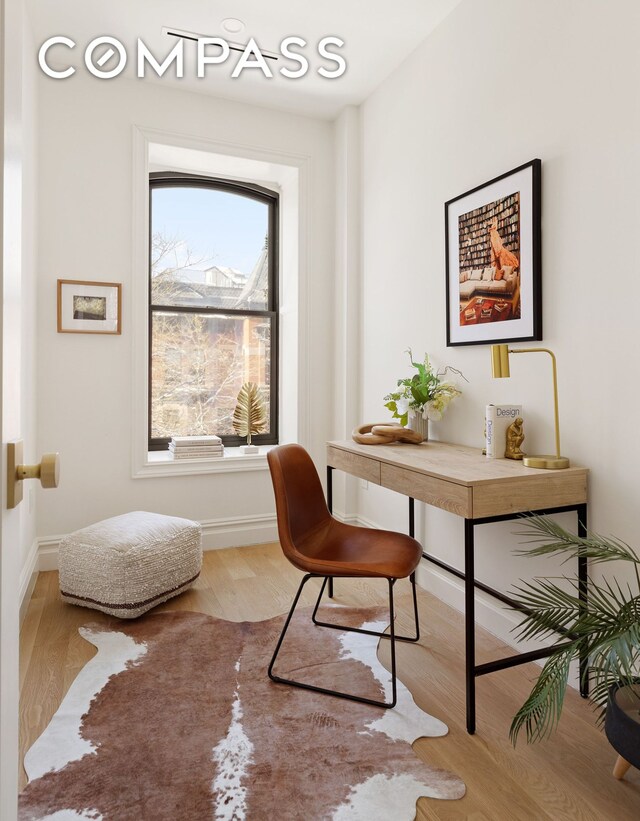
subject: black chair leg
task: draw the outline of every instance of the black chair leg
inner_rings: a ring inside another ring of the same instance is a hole
[[[334,624],[318,621],[316,617],[327,582],[331,583],[332,577],[325,577],[312,615],[312,621],[317,626],[327,627],[335,629],[372,635],[381,635],[382,637],[389,638],[390,634],[380,634],[374,631]],[[411,637],[405,636],[396,636],[394,640],[414,643],[420,640],[420,636],[419,619],[417,597],[415,571],[410,577],[412,587],[415,630],[415,636]]]
[[[300,584],[281,633],[271,660],[268,670],[269,678],[276,682],[281,680],[274,676],[272,672],[275,662],[297,604],[303,589],[307,581],[311,578],[311,574],[307,574],[303,578]]]
[[[412,593],[414,614],[415,632],[416,634],[414,638],[406,640],[417,642],[420,638],[420,630],[417,597],[417,591],[416,574],[414,570],[410,577],[410,580],[412,588]]]
[[[295,687],[387,709],[395,707],[397,699],[396,662],[394,622],[395,618],[393,592],[394,579],[388,579],[389,590],[390,634],[361,630],[353,628],[339,628],[356,632],[361,632],[375,636],[389,638],[391,642],[391,658],[392,698],[390,702],[376,700],[292,680],[283,678],[274,674],[273,669],[279,652],[304,586],[313,575],[308,573],[302,579],[278,641],[268,669],[269,678],[276,683],[288,684]],[[316,606],[316,610],[328,579],[324,578],[320,595]],[[330,627],[336,627],[336,625],[326,625]]]

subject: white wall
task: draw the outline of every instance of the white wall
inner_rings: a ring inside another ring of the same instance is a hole
[[[627,416],[639,402],[634,360],[635,320],[626,303],[633,295],[638,172],[637,3],[623,0],[604,5],[596,0],[465,0],[361,107],[343,114],[334,128],[328,123],[144,83],[91,80],[79,74],[64,83],[40,78],[40,115],[39,398],[39,451],[59,449],[64,463],[60,490],[41,493],[38,535],[51,538],[108,515],[140,507],[203,519],[272,513],[273,505],[267,473],[257,473],[132,480],[130,476],[131,278],[147,274],[131,271],[131,125],[310,156],[312,173],[308,204],[311,325],[308,367],[314,386],[309,422],[311,448],[320,466],[326,437],[347,435],[353,423],[385,418],[382,397],[406,371],[406,346],[462,369],[470,381],[443,421],[432,426],[434,437],[482,446],[483,408],[488,401],[522,401],[527,411],[526,448],[531,452],[549,450],[553,440],[549,366],[544,358],[526,357],[513,362],[512,380],[492,381],[487,348],[445,348],[443,202],[536,156],[543,160],[543,279],[544,343],[558,354],[563,450],[573,461],[591,466],[591,526],[637,543],[634,479],[638,448]],[[62,335],[55,332],[55,281],[57,277],[115,280],[124,283],[124,331],[121,338]],[[558,566],[511,557],[513,524],[484,527],[477,540],[479,577],[504,588],[529,572],[553,572]],[[419,533],[433,552],[460,565],[463,523],[447,513],[431,510]],[[359,516],[388,527],[406,528],[406,500],[371,486],[359,492]],[[358,183],[362,131],[362,187]],[[361,381],[347,392],[356,371]],[[360,304],[345,312],[359,292]],[[338,230],[334,257],[334,212]]]
[[[114,514],[142,508],[206,521],[273,514],[274,505],[268,471],[141,479],[131,479],[131,379],[132,359],[131,298],[133,277],[147,277],[147,271],[132,271],[132,125],[243,146],[307,157],[310,178],[304,212],[307,228],[308,301],[311,306],[306,367],[312,376],[312,401],[308,410],[309,447],[321,464],[331,424],[331,391],[333,251],[333,137],[330,123],[167,88],[161,85],[123,80],[101,81],[78,74],[65,82],[40,78],[40,220],[38,365],[39,369],[39,449],[61,451],[62,467],[60,489],[42,492],[38,529],[39,537],[55,537]],[[121,337],[56,334],[56,278],[116,281],[123,283],[123,332]],[[231,534],[230,542],[245,543],[251,536]]]
[[[592,469],[590,483],[591,527],[640,546],[636,480],[640,450],[634,415],[640,402],[637,353],[638,323],[634,308],[638,267],[640,105],[638,93],[640,20],[637,0],[562,0],[465,0],[364,104],[362,114],[363,144],[363,315],[362,421],[384,419],[382,398],[407,371],[406,347],[421,355],[426,349],[439,365],[449,364],[461,369],[470,381],[443,421],[431,425],[434,438],[481,447],[485,403],[521,401],[526,409],[526,451],[533,453],[553,450],[551,376],[549,358],[529,356],[512,361],[511,380],[491,380],[488,347],[446,348],[443,202],[537,156],[543,160],[543,342],[558,355],[562,453]],[[514,522],[478,529],[477,568],[479,578],[503,589],[527,573],[555,573],[556,563],[512,557]],[[430,508],[421,532],[429,550],[458,566],[462,565],[463,521]],[[406,500],[372,486],[360,493],[360,515],[384,526],[406,528]],[[501,614],[493,612],[491,625],[500,632]],[[461,603],[452,589],[450,600]]]

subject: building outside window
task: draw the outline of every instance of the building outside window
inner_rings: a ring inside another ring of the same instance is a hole
[[[232,419],[240,386],[249,381],[258,383],[267,408],[268,424],[265,432],[251,438],[257,444],[277,444],[278,431],[277,324],[278,194],[258,186],[170,172],[150,175],[149,390],[149,450],[165,450],[172,436],[220,435],[228,447],[245,442],[233,432]]]

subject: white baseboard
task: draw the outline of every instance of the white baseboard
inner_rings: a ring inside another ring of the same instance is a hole
[[[364,520],[355,515],[349,515],[339,510],[334,510],[332,515],[337,519],[343,523],[352,525],[361,526],[374,527],[374,525],[369,524],[365,524]]]
[[[65,537],[61,535],[59,536],[53,536],[46,538],[38,538],[38,569],[42,571],[58,570],[58,550],[60,541]]]
[[[276,518],[274,514],[213,519],[201,521],[203,546],[205,551],[230,547],[261,544],[277,541],[277,529]],[[39,537],[34,544],[34,568],[37,560],[37,569],[41,571],[58,570],[58,551],[59,545],[64,536]]]
[[[278,540],[276,517],[275,514],[269,514],[215,519],[202,521],[203,543],[203,550],[210,550],[238,546],[244,546],[268,543]]]
[[[22,624],[37,578],[39,567],[39,541],[35,539],[30,548],[20,574],[19,583],[19,610],[20,624]]]

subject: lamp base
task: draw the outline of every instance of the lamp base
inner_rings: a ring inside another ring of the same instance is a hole
[[[525,456],[523,462],[524,466],[532,468],[557,470],[558,469],[565,469],[570,467],[570,460],[566,457],[550,455],[542,455],[538,456]]]

